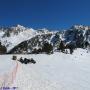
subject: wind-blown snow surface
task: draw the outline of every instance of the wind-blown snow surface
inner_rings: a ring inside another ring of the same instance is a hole
[[[10,59],[12,59],[11,56],[6,55],[8,56],[4,55],[0,55],[0,75],[6,73],[8,73],[8,71],[12,70],[13,66],[14,68],[16,64],[15,62]]]
[[[16,90],[90,90],[90,58],[90,51],[88,54],[87,51],[82,49],[79,49],[74,51],[73,55],[61,53],[57,52],[51,55],[42,54],[36,55],[18,55],[17,54],[18,58],[22,56],[22,57],[33,58],[35,59],[37,63],[35,64],[27,64],[29,65],[22,64],[18,62],[19,66],[18,65],[18,69],[14,83],[10,86],[13,87],[18,87],[18,89]],[[3,62],[4,60],[6,65],[7,64],[6,59],[10,58],[13,56],[11,55],[9,55],[4,56],[6,57],[0,56],[0,63],[2,58],[3,57]],[[11,61],[11,60],[8,62],[17,62],[15,61]],[[1,69],[3,67],[1,66],[0,66]]]

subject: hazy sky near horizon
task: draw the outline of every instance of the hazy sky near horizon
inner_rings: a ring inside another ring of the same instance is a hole
[[[75,24],[79,24],[90,25],[90,0],[0,0],[0,26],[10,26],[14,25],[19,24],[29,27],[36,28],[48,28],[52,29],[67,28]]]

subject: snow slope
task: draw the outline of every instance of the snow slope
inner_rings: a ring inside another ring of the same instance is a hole
[[[29,28],[19,25],[16,26],[12,27],[4,29],[5,28],[0,29],[0,42],[7,47],[7,51],[9,51],[17,45],[22,42],[30,39],[38,35],[46,34],[49,33],[53,33],[51,32],[46,29],[37,30],[30,28]],[[8,34],[9,32],[9,36],[7,36]]]
[[[6,37],[2,38],[3,33],[1,33],[0,38],[0,40],[2,43],[3,44],[6,46],[8,51],[20,43],[33,37],[36,35],[36,31],[30,28],[30,29],[27,28],[26,30],[25,27],[18,25],[20,26],[14,27],[12,27],[12,31],[13,30],[11,34],[10,32],[10,37]],[[16,32],[18,32],[18,34],[16,35],[13,34]],[[22,27],[22,28],[21,29],[21,27]],[[20,30],[20,31],[19,32],[19,30]]]
[[[18,63],[18,67],[17,71],[16,76],[14,79],[14,82],[9,85],[12,87],[18,87],[18,89],[16,90],[90,90],[90,62],[89,57],[90,59],[90,53],[87,53],[87,51],[82,49],[79,49],[74,51],[73,55],[61,53],[57,52],[51,55],[41,54],[37,55],[17,55],[19,59],[22,56],[22,57],[33,58],[35,59],[37,63],[35,64],[27,64],[29,65],[21,64],[19,61]],[[6,70],[10,72],[11,66],[12,68],[16,65],[16,61],[12,61],[10,60],[12,56],[13,55],[8,55],[4,56],[0,56],[0,75],[2,72],[5,73],[4,71]],[[3,65],[1,65],[2,62]]]

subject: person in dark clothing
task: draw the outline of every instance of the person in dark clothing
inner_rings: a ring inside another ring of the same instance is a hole
[[[21,57],[19,61],[22,63],[24,63],[24,61],[22,57]]]
[[[19,60],[20,62],[26,64],[31,63],[35,64],[36,62],[33,58],[29,59],[25,58],[23,60],[22,56]]]
[[[30,59],[24,58],[24,62],[25,64],[30,63]]]
[[[32,57],[30,60],[31,63],[35,64],[36,62]]]

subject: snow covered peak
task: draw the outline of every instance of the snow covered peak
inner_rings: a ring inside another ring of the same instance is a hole
[[[19,24],[16,26],[19,28],[25,28],[25,27]]]
[[[49,31],[48,29],[44,28],[43,29],[39,29],[36,31],[40,34],[48,34],[52,33],[53,35],[54,31]]]
[[[23,30],[27,29],[23,26],[18,24],[18,26],[17,24],[14,28],[13,26],[12,29],[17,30]]]
[[[75,25],[70,28],[72,29],[82,30],[86,30],[90,29],[90,27],[89,26],[79,25]]]
[[[74,25],[74,28],[79,29],[85,27],[82,25]]]

